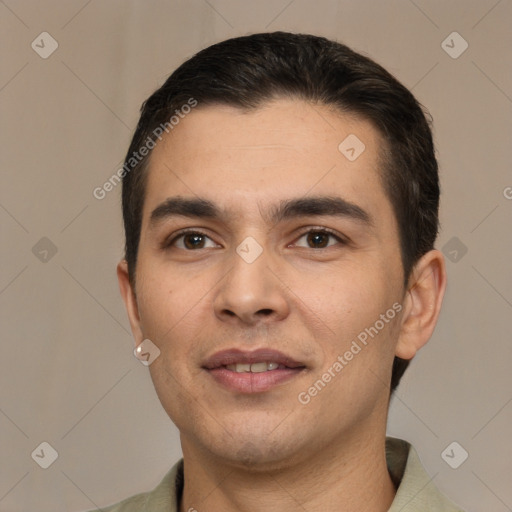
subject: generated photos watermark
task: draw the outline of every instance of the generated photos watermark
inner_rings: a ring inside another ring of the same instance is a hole
[[[169,133],[172,129],[179,124],[180,120],[187,116],[198,103],[195,98],[190,98],[181,108],[174,111],[175,115],[171,116],[169,120],[161,124],[153,130],[152,135],[148,136],[143,145],[128,158],[126,160],[123,166],[116,171],[109,179],[105,181],[101,187],[96,187],[93,191],[93,195],[96,199],[101,200],[120,183],[122,179],[134,169],[149,153],[156,145],[156,139],[161,141],[164,133]]]
[[[326,387],[349,363],[364,348],[368,345],[369,338],[373,339],[396,315],[402,311],[402,305],[396,302],[385,313],[380,315],[379,319],[375,321],[373,325],[365,329],[358,334],[356,339],[352,340],[351,345],[349,350],[345,351],[343,355],[338,355],[337,359],[330,366],[315,383],[306,390],[298,394],[298,400],[302,405],[306,405]]]

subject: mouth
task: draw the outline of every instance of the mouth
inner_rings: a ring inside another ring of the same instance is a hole
[[[230,390],[245,393],[259,393],[267,391],[278,385],[282,384],[299,375],[306,369],[306,365],[278,351],[267,349],[261,349],[250,352],[234,349],[218,352],[208,359],[202,367],[208,372],[218,384]]]

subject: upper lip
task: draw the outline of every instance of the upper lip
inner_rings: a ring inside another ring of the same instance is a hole
[[[214,354],[203,363],[203,368],[208,369],[213,369],[237,363],[245,364],[249,364],[261,362],[275,362],[290,368],[297,368],[306,366],[302,363],[297,361],[281,352],[268,348],[263,348],[252,351],[246,351],[238,349],[229,349],[220,351]]]

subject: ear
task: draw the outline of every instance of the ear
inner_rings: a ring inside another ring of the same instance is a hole
[[[133,335],[137,346],[144,340],[142,329],[140,324],[140,320],[137,302],[135,292],[129,278],[128,265],[126,260],[122,260],[117,266],[117,274],[120,290],[127,312]]]
[[[407,360],[412,359],[418,350],[426,344],[433,332],[439,316],[447,280],[444,256],[439,250],[431,250],[422,257],[414,267],[409,280],[408,287],[404,299],[404,312],[402,316],[401,328],[394,355]]]

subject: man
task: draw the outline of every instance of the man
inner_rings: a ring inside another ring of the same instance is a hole
[[[157,488],[106,509],[112,512],[230,511],[460,511],[436,490],[408,442],[385,437],[389,400],[409,362],[433,334],[446,284],[444,257],[434,247],[438,226],[439,184],[431,132],[424,112],[411,93],[379,65],[342,45],[319,37],[278,32],[236,38],[211,46],[188,60],[146,101],[122,171],[126,254],[117,271],[139,357],[147,362],[161,404],[180,431],[183,459],[174,465]]]

